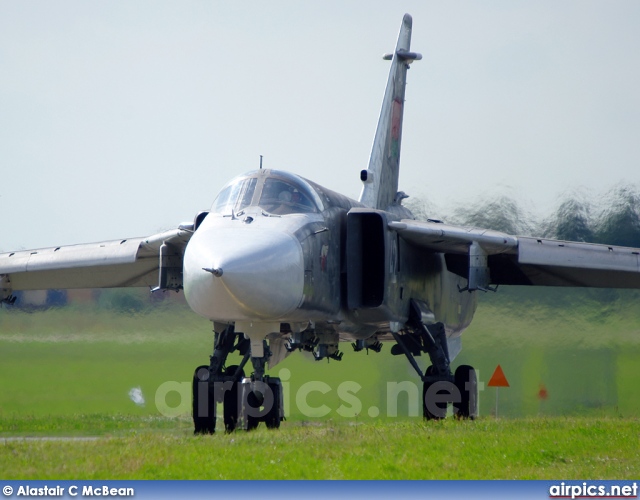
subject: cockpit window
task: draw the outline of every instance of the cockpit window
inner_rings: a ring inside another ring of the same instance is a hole
[[[257,179],[255,178],[247,178],[239,179],[226,186],[219,194],[213,204],[212,211],[214,213],[229,214],[233,211],[237,212],[250,205],[256,187]]]
[[[310,196],[303,191],[302,186],[298,186],[284,180],[276,178],[266,178],[259,201],[259,206],[269,213],[281,215],[296,213],[308,213],[317,212],[318,208]]]
[[[301,178],[285,172],[270,170],[261,170],[248,173],[234,179],[221,190],[213,204],[211,212],[226,215],[237,214],[251,205],[258,205],[263,211],[276,215],[282,215],[300,213],[317,213],[322,211],[324,206],[321,198],[311,185]]]

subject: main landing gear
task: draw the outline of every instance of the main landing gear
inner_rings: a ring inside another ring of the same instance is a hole
[[[410,330],[404,335],[393,333],[394,338],[398,344],[392,347],[392,354],[405,354],[423,382],[423,415],[425,419],[441,419],[446,417],[448,404],[452,403],[454,416],[460,419],[475,419],[478,414],[478,388],[476,372],[470,365],[460,365],[453,375],[451,371],[445,330],[443,323],[425,324],[424,320],[428,313],[428,309],[424,304],[412,300],[410,319],[408,323]],[[423,374],[415,359],[422,352],[428,353],[432,363]]]
[[[253,430],[263,421],[269,429],[277,429],[284,418],[282,385],[280,379],[265,375],[265,366],[271,354],[264,340],[264,357],[251,357],[250,342],[241,334],[236,334],[233,325],[229,325],[220,333],[215,333],[214,350],[209,366],[203,365],[196,369],[193,380],[193,402],[192,411],[195,434],[214,434],[216,427],[216,417],[217,403],[222,403],[225,432],[231,432],[236,429]],[[244,356],[240,364],[224,367],[229,353],[237,351]],[[244,368],[250,358],[255,372],[250,377],[245,377]]]

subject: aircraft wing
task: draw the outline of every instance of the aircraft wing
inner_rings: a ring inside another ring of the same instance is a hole
[[[74,288],[99,288],[149,286],[154,287],[163,285],[159,282],[159,270],[163,267],[173,270],[175,276],[177,269],[181,286],[182,255],[193,231],[180,228],[146,237],[127,239],[13,252],[0,254],[0,292],[4,292],[0,297],[6,296],[13,290],[67,289]],[[169,285],[164,288],[177,288]]]
[[[640,249],[588,243],[562,241],[531,237],[517,237],[495,231],[446,225],[440,223],[403,220],[389,223],[389,227],[406,241],[427,251],[443,253],[449,271],[469,279],[475,269],[482,276],[482,270],[486,270],[487,277],[478,289],[485,289],[489,284],[624,288],[640,288]]]

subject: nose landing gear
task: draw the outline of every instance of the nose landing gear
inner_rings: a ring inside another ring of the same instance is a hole
[[[192,392],[193,397],[192,408],[194,427],[194,434],[214,434],[216,427],[216,417],[217,403],[222,403],[224,427],[226,432],[231,432],[236,429],[253,430],[262,422],[270,429],[277,429],[284,418],[283,393],[281,379],[264,375],[266,362],[271,354],[265,341],[262,357],[251,357],[249,342],[240,334],[235,333],[233,325],[229,325],[220,333],[215,335],[214,352],[210,359],[210,365],[199,366],[194,373]],[[224,366],[228,353],[238,350],[244,357],[240,365]],[[251,377],[245,377],[244,368],[250,357],[255,371]]]

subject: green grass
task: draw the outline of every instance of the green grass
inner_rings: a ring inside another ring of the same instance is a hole
[[[636,419],[602,418],[547,418],[496,420],[488,417],[474,422],[405,420],[368,422],[326,420],[318,424],[284,423],[280,431],[268,431],[262,428],[250,433],[241,432],[193,437],[188,422],[177,420],[150,420],[137,417],[120,417],[113,419],[98,416],[80,417],[71,415],[66,422],[41,425],[49,432],[77,435],[79,422],[83,431],[94,429],[106,436],[94,441],[0,441],[0,467],[4,479],[341,479],[555,479],[637,479],[640,469],[640,456],[637,452],[640,432],[640,422]],[[34,421],[15,419],[11,425],[18,432],[32,427]]]
[[[130,414],[136,416],[159,416],[156,396],[167,383],[180,390],[169,392],[161,402],[171,415],[190,412],[190,381],[195,366],[207,363],[212,343],[211,324],[187,310],[176,306],[152,309],[132,316],[88,308],[67,308],[29,313],[0,309],[0,415]],[[609,415],[640,416],[640,321],[635,296],[576,297],[565,292],[555,297],[510,289],[483,296],[475,320],[463,337],[463,351],[453,364],[470,364],[478,368],[481,382],[487,383],[497,364],[501,364],[512,387],[500,391],[499,416],[520,417],[539,415]],[[390,344],[385,344],[381,353],[354,353],[348,344],[342,344],[345,354],[342,362],[317,362],[308,355],[297,352],[269,372],[278,376],[285,367],[291,375],[286,384],[291,420],[304,420],[322,412],[300,411],[295,398],[304,384],[314,383],[327,393],[313,391],[306,400],[311,408],[330,408],[326,418],[352,417],[357,413],[366,421],[370,407],[378,408],[382,416],[393,413],[387,402],[387,383],[410,383],[419,392],[419,380],[403,356],[390,356]],[[481,416],[495,413],[495,389],[481,391]],[[360,406],[345,405],[338,391],[345,382],[356,388]],[[399,395],[398,415],[417,415],[406,394]],[[137,406],[127,397],[130,389],[140,387],[147,401],[144,407]],[[542,385],[547,389],[549,399],[541,401],[537,395]],[[429,362],[424,355],[417,360],[424,369]],[[231,355],[229,364],[238,363],[239,355]]]
[[[72,437],[121,436],[138,432],[188,433],[192,431],[192,423],[190,418],[170,418],[159,416],[138,416],[119,414],[71,414],[67,415],[25,416],[15,414],[13,415],[0,417],[0,439],[8,437],[14,438],[23,437]]]
[[[298,352],[270,371],[272,375],[290,374],[284,385],[289,417],[279,431],[193,437],[190,417],[190,382],[195,366],[207,363],[212,343],[211,324],[175,304],[124,315],[83,306],[28,313],[0,309],[0,470],[5,479],[192,478],[273,478],[317,478],[421,479],[426,478],[638,478],[640,467],[637,451],[640,437],[640,319],[637,293],[549,291],[509,289],[483,296],[476,318],[463,338],[463,351],[453,364],[472,364],[480,370],[480,381],[486,383],[497,365],[501,364],[512,387],[500,389],[499,420],[494,419],[496,389],[484,389],[480,396],[480,419],[475,422],[422,422],[416,402],[404,393],[398,399],[398,418],[390,417],[387,384],[405,383],[419,392],[419,379],[403,357],[390,356],[388,343],[380,354],[354,353],[346,343],[343,362],[318,362]],[[28,441],[3,438],[32,437],[98,436],[97,441]],[[127,393],[139,386],[146,398],[145,406],[134,405]],[[169,382],[174,389],[161,401],[171,418],[161,414],[156,397]],[[309,409],[302,411],[295,398],[304,388],[318,389],[304,399]],[[542,385],[548,390],[546,401],[537,396]],[[381,412],[378,418],[368,416],[373,406]],[[345,401],[343,388],[347,387],[353,397]],[[417,360],[424,369],[428,360],[423,356]],[[233,354],[228,364],[236,363],[240,356]]]

